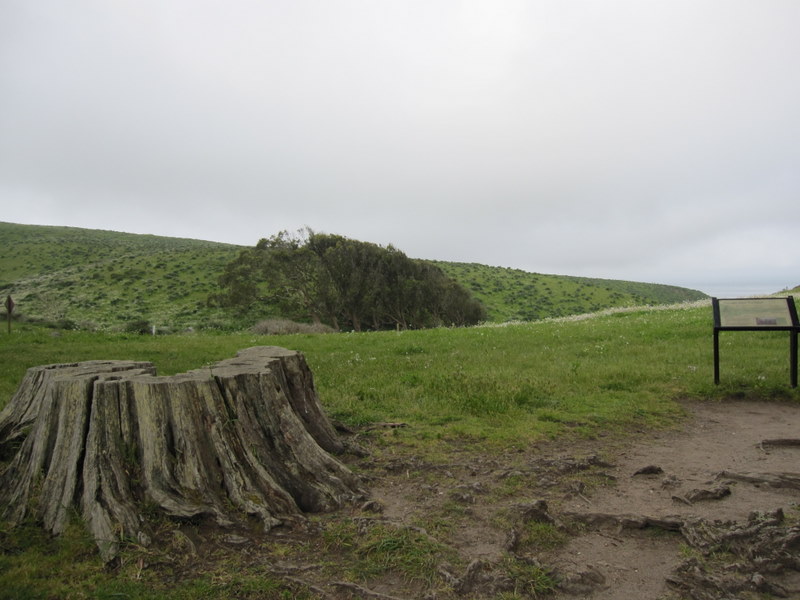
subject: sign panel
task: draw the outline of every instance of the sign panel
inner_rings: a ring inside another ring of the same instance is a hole
[[[789,328],[794,325],[787,298],[759,298],[757,299],[718,299],[720,327],[752,327],[756,328],[767,327],[782,327]]]

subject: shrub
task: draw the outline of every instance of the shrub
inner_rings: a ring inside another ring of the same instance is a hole
[[[136,319],[125,324],[124,329],[124,333],[132,333],[139,334],[143,335],[151,333],[151,327],[147,320],[141,319]]]
[[[54,323],[54,327],[58,329],[67,330],[75,330],[79,329],[78,324],[74,321],[70,319],[65,318],[61,318]]]
[[[280,318],[273,318],[260,321],[249,330],[253,333],[263,335],[279,335],[305,333],[332,333],[336,331],[332,328],[323,324],[315,324],[299,323],[288,319]]]

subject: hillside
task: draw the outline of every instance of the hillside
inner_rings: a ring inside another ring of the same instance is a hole
[[[516,320],[527,321],[592,312],[607,308],[627,306],[669,304],[706,298],[703,292],[673,286],[625,281],[532,273],[519,270],[487,266],[478,264],[435,262],[442,269],[472,292],[487,307],[491,321],[507,321]]]
[[[0,263],[0,295],[11,294],[17,304],[16,311],[26,318],[82,328],[125,326],[142,320],[161,327],[199,327],[214,323],[225,324],[225,315],[206,307],[206,298],[216,290],[218,276],[224,266],[238,254],[240,248],[233,245],[194,240],[65,227],[36,226],[0,223],[0,247],[4,248]]]
[[[227,329],[250,326],[219,309],[207,307],[206,299],[217,291],[217,280],[224,266],[239,254],[241,246],[205,241],[75,228],[0,223],[0,296],[12,295],[16,303],[15,314],[27,319],[48,322],[64,327],[119,329],[153,325],[162,330],[177,330],[189,327]],[[492,321],[530,320],[590,312],[609,307],[680,302],[705,297],[701,292],[664,285],[530,273],[519,270],[473,264],[432,262],[471,291],[486,306]]]

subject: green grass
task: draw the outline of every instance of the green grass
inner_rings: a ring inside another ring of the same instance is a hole
[[[722,332],[721,337],[721,385],[713,386],[710,306],[685,309],[645,310],[586,319],[455,329],[320,335],[258,336],[251,334],[205,334],[152,336],[66,331],[57,336],[29,325],[0,336],[0,405],[10,398],[29,366],[94,359],[128,359],[152,361],[160,374],[168,375],[200,367],[234,355],[237,350],[254,345],[278,345],[302,351],[311,366],[323,404],[333,417],[354,426],[391,420],[411,425],[391,435],[414,443],[468,439],[475,442],[528,444],[532,440],[566,434],[590,436],[599,431],[634,425],[666,425],[682,415],[676,399],[687,397],[721,399],[729,396],[798,399],[797,391],[788,387],[788,335],[782,332]]]
[[[108,570],[98,559],[95,544],[78,522],[73,522],[61,536],[54,538],[47,535],[33,522],[12,529],[0,525],[0,599],[31,600],[59,598],[109,600],[122,598],[135,599],[177,600],[216,599],[300,600],[315,597],[300,586],[291,587],[270,573],[265,566],[246,564],[237,554],[220,556],[216,564],[191,564],[191,556],[178,560],[163,551],[129,551],[116,571]],[[157,568],[159,563],[185,566],[183,573],[167,573]]]

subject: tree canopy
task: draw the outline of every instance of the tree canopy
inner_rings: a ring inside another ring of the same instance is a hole
[[[445,325],[471,325],[486,319],[486,312],[482,304],[438,267],[425,261],[411,259],[391,245],[385,247],[336,235],[317,233],[307,229],[294,234],[283,231],[267,239],[261,239],[255,247],[243,250],[225,269],[219,281],[223,291],[213,299],[221,305],[241,310],[277,314],[294,319],[325,323],[335,328],[352,330],[400,328],[421,328]]]

